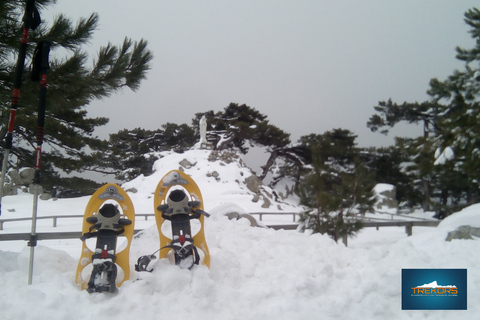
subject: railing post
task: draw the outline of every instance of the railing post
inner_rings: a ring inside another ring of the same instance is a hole
[[[408,236],[411,236],[412,234],[413,224],[410,224],[405,226],[405,230]]]
[[[0,230],[3,230],[3,225],[4,221],[0,221]]]
[[[57,217],[53,217],[53,227],[57,227]]]

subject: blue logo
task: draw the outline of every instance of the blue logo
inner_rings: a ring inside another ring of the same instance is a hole
[[[402,310],[467,310],[467,269],[402,269]]]

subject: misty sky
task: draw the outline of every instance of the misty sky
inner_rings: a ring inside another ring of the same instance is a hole
[[[102,101],[94,101],[87,109],[91,117],[103,116],[110,118],[110,124],[95,132],[102,138],[125,128],[130,129],[140,127],[153,130],[168,122],[190,124],[195,113],[211,110],[221,111],[231,102],[247,105],[268,116],[270,123],[291,134],[293,143],[302,135],[324,132],[336,128],[348,129],[358,135],[357,143],[362,147],[393,145],[393,135],[419,135],[421,130],[412,126],[403,126],[386,137],[378,133],[371,133],[366,124],[378,102],[389,99],[401,103],[427,100],[426,91],[432,78],[443,80],[456,69],[462,69],[463,65],[455,58],[455,46],[470,48],[475,44],[464,21],[464,13],[475,6],[477,1],[457,0],[346,0],[234,1],[204,0],[200,1],[127,0],[60,0],[41,15],[44,20],[52,20],[59,11],[76,20],[79,16],[88,17],[93,11],[100,14],[100,26],[86,51],[91,52],[93,60],[99,47],[108,43],[121,44],[126,35],[134,40],[146,39],[153,54],[152,68],[136,93],[128,89]]]

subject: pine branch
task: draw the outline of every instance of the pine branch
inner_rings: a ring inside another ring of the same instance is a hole
[[[99,18],[97,14],[93,13],[89,18],[81,18],[75,27],[72,27],[72,21],[63,14],[57,16],[52,25],[48,30],[44,27],[40,32],[42,34],[41,39],[48,39],[56,45],[75,52],[82,45],[88,43],[98,25]]]

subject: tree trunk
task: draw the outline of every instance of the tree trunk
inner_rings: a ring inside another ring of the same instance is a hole
[[[425,212],[430,210],[430,192],[429,183],[427,179],[424,179],[423,182],[423,192],[424,194],[422,206],[423,211]]]

